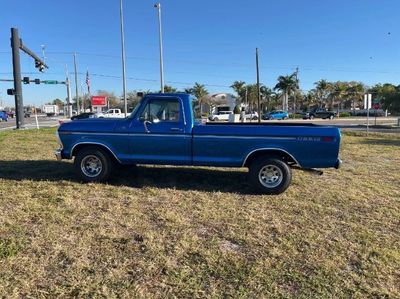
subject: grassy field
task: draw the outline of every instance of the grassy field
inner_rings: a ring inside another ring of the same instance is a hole
[[[281,196],[254,196],[245,182],[246,170],[195,168],[139,167],[131,171],[120,171],[109,184],[82,184],[76,181],[71,162],[56,162],[52,153],[57,146],[53,130],[0,132],[0,297],[40,298],[44,297],[139,298],[162,298],[166,297],[195,298],[205,297],[214,298],[400,298],[400,138],[393,135],[344,135],[341,154],[344,164],[341,170],[327,170],[322,177],[294,170],[292,186]]]

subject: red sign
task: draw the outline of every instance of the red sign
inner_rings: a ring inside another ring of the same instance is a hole
[[[91,101],[91,105],[94,106],[106,106],[107,104],[107,97],[105,96],[92,96]]]

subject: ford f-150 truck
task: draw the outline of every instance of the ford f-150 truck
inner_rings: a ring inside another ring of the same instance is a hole
[[[145,96],[129,117],[122,119],[101,119],[97,118],[78,120],[62,124],[56,133],[61,147],[56,152],[57,159],[74,159],[74,167],[82,180],[88,182],[96,182],[108,180],[116,164],[132,165],[141,164],[180,165],[226,167],[249,167],[248,179],[256,191],[268,194],[279,194],[286,190],[291,182],[292,168],[319,171],[313,168],[336,168],[340,167],[339,151],[341,136],[339,129],[332,127],[309,124],[277,123],[204,123],[196,120],[195,99],[188,94],[150,94]]]

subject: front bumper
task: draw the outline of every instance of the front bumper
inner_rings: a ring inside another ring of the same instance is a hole
[[[61,161],[62,159],[62,151],[63,150],[59,149],[54,152],[56,157],[57,161]]]

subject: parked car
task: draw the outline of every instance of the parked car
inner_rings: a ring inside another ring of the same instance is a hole
[[[110,109],[103,113],[99,113],[97,114],[98,118],[125,118],[125,113],[122,112],[121,109]],[[129,117],[129,112],[128,115]]]
[[[96,113],[92,112],[84,112],[86,113],[82,113],[77,115],[72,116],[71,119],[72,120],[84,119],[91,118],[95,118],[97,117]]]
[[[31,116],[31,112],[27,111],[25,112],[24,113],[24,118],[30,118]]]
[[[8,121],[8,114],[4,111],[0,111],[0,122],[3,121]]]
[[[275,120],[273,119],[279,120],[283,120],[288,118],[289,116],[288,112],[280,110],[278,110],[276,111],[268,112],[264,114],[262,118],[265,120]]]
[[[317,168],[339,168],[341,162],[338,156],[341,138],[340,129],[328,126],[316,126],[312,124],[302,124],[248,123],[244,125],[240,123],[208,123],[204,124],[195,121],[193,109],[193,97],[186,94],[161,94],[147,94],[129,118],[121,119],[89,119],[72,121],[61,125],[56,132],[60,147],[55,153],[58,160],[74,158],[74,167],[81,180],[88,182],[106,181],[112,175],[112,171],[118,163],[123,165],[148,164],[224,167],[249,167],[248,180],[256,191],[268,194],[278,194],[283,192],[290,186],[293,168],[322,173]]]
[[[336,112],[330,111],[326,109],[321,108],[305,113],[303,119],[312,119],[317,118],[328,119],[332,119],[336,117]]]
[[[258,120],[258,113],[256,112],[246,112],[244,115],[244,119],[247,120]],[[240,120],[242,118],[241,116]]]
[[[14,111],[8,111],[6,112],[9,118],[14,118],[14,113],[15,115]]]
[[[208,119],[211,121],[228,121],[229,119],[229,115],[232,115],[233,113],[233,111],[221,111],[215,114],[211,114]]]

